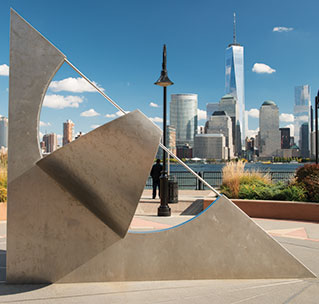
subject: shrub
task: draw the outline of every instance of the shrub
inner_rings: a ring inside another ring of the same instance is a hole
[[[319,165],[315,164],[308,164],[301,167],[299,168],[296,173],[296,184],[304,188],[306,191],[307,200],[310,201],[315,202],[319,202]]]
[[[242,160],[237,162],[229,162],[224,166],[222,171],[223,179],[222,185],[221,189],[225,195],[227,194],[223,191],[225,190],[230,196],[228,197],[237,198],[238,198],[238,195],[240,183],[240,179],[244,174],[244,170],[245,164]]]
[[[0,202],[6,202],[7,200],[7,189],[2,187],[0,187]]]

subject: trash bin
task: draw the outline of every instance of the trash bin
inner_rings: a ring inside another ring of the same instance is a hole
[[[178,184],[176,180],[170,179],[168,181],[168,203],[170,204],[174,203],[178,203]]]

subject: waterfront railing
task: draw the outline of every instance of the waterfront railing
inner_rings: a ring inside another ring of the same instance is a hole
[[[174,180],[177,181],[179,189],[206,190],[210,189],[192,174],[186,171],[171,171],[169,177]],[[196,173],[201,177],[214,188],[219,188],[222,184],[222,171],[203,171]],[[295,171],[258,171],[262,174],[268,174],[272,181],[276,183],[277,182],[281,182],[288,183],[295,175]],[[146,184],[145,189],[152,189],[152,179],[153,178],[149,177]]]

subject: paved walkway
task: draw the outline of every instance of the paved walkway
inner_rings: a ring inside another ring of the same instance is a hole
[[[130,282],[73,284],[29,285],[7,285],[0,282],[0,303],[82,303],[167,303],[171,304],[180,303],[211,303],[224,304],[254,303],[263,304],[310,303],[319,304],[319,279],[296,279],[294,280],[212,280],[178,281]],[[319,223],[261,219],[254,219],[256,223],[266,230],[278,241],[317,275],[319,277]],[[171,227],[194,217],[174,214],[170,217],[159,217],[149,214],[141,214],[134,217],[130,229],[135,230],[155,230]],[[0,222],[0,280],[5,280],[6,222]],[[200,199],[208,193],[196,193],[196,199]],[[143,200],[149,200],[147,191],[143,196]],[[155,200],[154,205],[156,210],[159,202]],[[189,199],[189,195],[185,195],[184,199]]]

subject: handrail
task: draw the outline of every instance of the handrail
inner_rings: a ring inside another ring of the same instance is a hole
[[[96,85],[88,78],[78,69],[66,58],[65,57],[65,62],[75,71],[83,78],[92,86],[106,99],[114,106],[125,115],[126,114],[127,114],[125,110],[123,109],[114,101],[107,95]],[[159,143],[160,147],[164,150],[170,155],[177,160],[178,164],[179,163],[191,173],[204,184],[218,196],[222,195],[207,182],[181,160],[173,153],[161,143]]]

